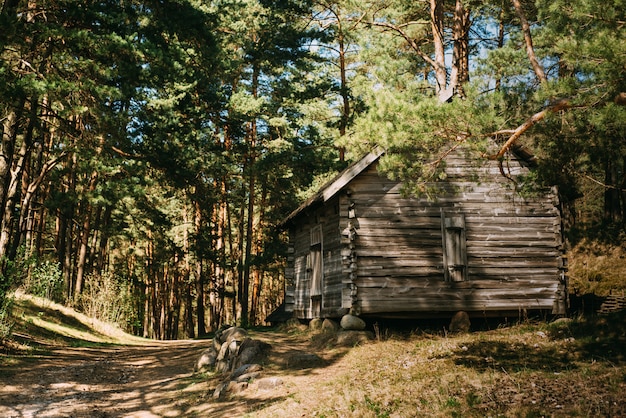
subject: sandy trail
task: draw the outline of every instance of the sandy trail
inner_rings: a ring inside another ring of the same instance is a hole
[[[148,346],[118,346],[91,348],[54,348],[44,355],[16,358],[13,364],[0,368],[0,417],[152,417],[185,416],[194,399],[205,396],[206,387],[194,384],[192,373],[194,362],[210,341],[177,341],[172,342],[156,342]],[[194,393],[193,386],[198,386],[199,393]]]

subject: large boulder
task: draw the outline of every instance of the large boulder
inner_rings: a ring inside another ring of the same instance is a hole
[[[222,343],[227,342],[229,343],[233,341],[242,341],[248,337],[248,333],[245,329],[237,327],[231,327],[221,332],[219,338]]]
[[[353,330],[360,331],[366,329],[366,323],[360,318],[354,315],[349,314],[342,316],[340,323],[342,329],[347,330]]]
[[[248,338],[246,338],[240,345],[236,354],[231,359],[231,370],[235,370],[243,365],[252,363],[259,362],[271,347],[270,345],[261,341]]]

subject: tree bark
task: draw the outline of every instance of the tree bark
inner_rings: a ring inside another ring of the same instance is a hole
[[[455,7],[453,25],[453,60],[450,81],[450,89],[461,98],[465,98],[463,87],[469,80],[469,40],[470,18],[470,11],[464,7],[462,0],[456,0]]]
[[[200,251],[196,258],[195,268],[196,284],[196,306],[197,328],[197,336],[201,337],[207,334],[205,317],[206,313],[205,308],[205,299],[203,258]],[[203,225],[202,218],[202,210],[197,199],[194,203],[194,223],[196,236],[200,236]]]
[[[433,39],[434,53],[434,68],[436,83],[436,93],[440,101],[445,101],[449,99],[449,93],[447,90],[447,73],[445,63],[444,25],[444,15],[443,0],[430,0],[430,7],[431,27]]]
[[[522,7],[520,0],[512,0],[515,9],[519,19],[524,37],[526,52],[534,72],[539,82],[543,84],[547,82],[547,78],[543,68],[536,56],[534,49],[530,26]]]

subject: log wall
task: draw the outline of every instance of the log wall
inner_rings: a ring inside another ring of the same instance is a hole
[[[379,176],[374,165],[352,181],[350,199],[356,213],[357,231],[356,250],[358,266],[354,282],[357,289],[356,305],[362,314],[409,313],[421,312],[431,314],[464,310],[483,315],[493,312],[517,312],[523,310],[552,310],[563,293],[561,224],[557,195],[551,190],[540,196],[523,198],[513,190],[513,183],[501,175],[496,162],[489,162],[481,167],[468,164],[461,155],[448,159],[447,183],[434,201],[423,198],[406,198],[402,196],[399,184]],[[463,215],[467,273],[465,281],[445,281],[442,229],[442,213]],[[512,172],[519,173],[525,169],[513,161]]]
[[[331,199],[313,204],[290,221],[290,256],[287,271],[287,310],[292,310],[298,318],[337,317],[351,309],[363,315],[386,316],[438,316],[461,310],[477,315],[535,310],[563,311],[565,298],[564,261],[562,255],[561,222],[557,195],[554,190],[524,198],[514,191],[514,183],[502,176],[496,161],[477,166],[459,152],[447,158],[447,178],[436,199],[404,197],[401,192],[401,184],[378,175],[376,162],[369,165],[348,183],[333,191]],[[310,230],[317,225],[322,225],[323,293],[320,310],[314,309],[310,292],[311,284],[307,257],[311,249]],[[526,170],[519,162],[513,161],[506,167],[513,176]],[[463,233],[444,244],[443,236],[460,228]],[[462,251],[451,265],[449,251]],[[443,223],[445,217],[459,218]],[[464,241],[458,246],[459,236]]]

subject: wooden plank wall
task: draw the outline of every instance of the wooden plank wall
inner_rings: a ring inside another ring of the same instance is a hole
[[[559,290],[562,261],[561,223],[556,194],[552,191],[538,197],[524,199],[513,191],[513,183],[501,175],[496,162],[479,167],[471,164],[458,152],[448,160],[446,192],[435,201],[402,197],[399,183],[378,176],[375,164],[350,183],[350,200],[354,209],[357,228],[356,251],[358,262],[355,283],[357,287],[357,304],[362,314],[405,312],[444,312],[462,310],[478,312],[497,311],[516,311],[526,309],[551,309]],[[459,212],[465,215],[467,246],[468,281],[453,283],[444,281],[441,229],[441,209],[447,212]],[[510,166],[513,174],[523,172],[524,168],[514,162]]]
[[[293,267],[293,289],[291,298],[287,294],[287,300],[293,300],[293,306],[286,308],[293,311],[297,318],[310,319],[315,316],[311,309],[311,283],[307,269],[307,259],[310,249],[310,229],[319,224],[322,224],[322,243],[323,265],[324,272],[322,286],[322,316],[337,316],[337,311],[341,308],[342,286],[341,249],[339,229],[339,211],[338,198],[332,200],[325,205],[317,207],[298,217],[298,221],[290,230],[290,242],[291,252],[286,273]]]

